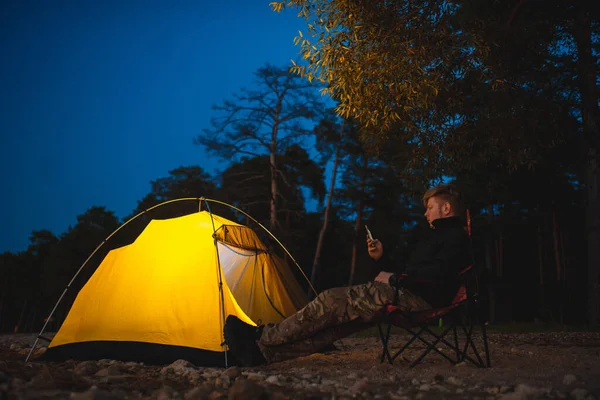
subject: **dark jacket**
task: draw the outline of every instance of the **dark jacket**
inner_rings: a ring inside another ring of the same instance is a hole
[[[396,280],[401,276],[400,285],[413,293],[422,297],[433,307],[438,307],[450,304],[460,285],[458,275],[461,270],[471,264],[470,243],[468,236],[459,217],[440,218],[432,222],[433,227],[428,238],[419,242],[406,263],[392,261],[384,254],[376,263],[378,271],[394,272],[395,276],[390,281]]]

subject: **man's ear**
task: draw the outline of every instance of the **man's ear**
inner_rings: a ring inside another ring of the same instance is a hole
[[[449,202],[445,202],[442,207],[443,212],[447,215],[451,213],[451,208],[452,208],[450,203]]]

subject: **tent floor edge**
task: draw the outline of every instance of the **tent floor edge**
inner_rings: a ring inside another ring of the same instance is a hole
[[[150,365],[168,365],[180,359],[186,360],[197,366],[208,367],[225,367],[225,359],[224,352],[218,352],[189,347],[132,341],[87,341],[49,347],[45,353],[34,361],[46,361],[59,362],[69,360],[96,360],[107,359],[128,362],[140,362]],[[232,359],[232,355],[229,351],[227,355],[229,366],[237,365],[237,361]]]

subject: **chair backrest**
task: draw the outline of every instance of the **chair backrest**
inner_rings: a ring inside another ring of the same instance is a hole
[[[470,317],[474,317],[477,319],[482,318],[481,311],[481,304],[480,287],[478,273],[478,269],[475,260],[473,248],[471,212],[467,207],[466,212],[466,230],[470,241],[471,265],[460,272],[459,276],[460,276],[465,287],[468,300],[467,305],[467,312]]]

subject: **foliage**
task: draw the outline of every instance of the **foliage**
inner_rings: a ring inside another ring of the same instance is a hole
[[[275,11],[280,11],[286,6],[298,7],[298,16],[307,20],[308,36],[300,32],[296,40],[308,65],[298,65],[293,69],[311,80],[315,79],[327,85],[323,91],[339,102],[337,112],[347,118],[355,118],[367,126],[390,127],[393,122],[402,121],[408,123],[416,116],[425,115],[448,75],[474,64],[484,48],[476,45],[468,33],[450,24],[457,8],[455,3],[444,1],[373,1],[367,2],[289,0],[291,1],[270,3]]]
[[[299,145],[311,133],[310,124],[318,120],[324,105],[313,85],[296,75],[289,72],[287,68],[277,68],[267,64],[256,72],[256,90],[241,89],[241,94],[236,95],[234,100],[225,100],[222,105],[212,107],[220,114],[211,119],[212,129],[206,129],[196,138],[195,143],[202,145],[209,151],[231,161],[239,161],[241,157],[257,157],[265,154],[269,156],[269,162],[265,167],[265,172],[269,172],[271,187],[269,195],[264,198],[270,202],[270,228],[275,229],[278,223],[277,214],[278,180],[291,180],[277,163],[277,157]]]
[[[308,65],[298,65],[292,70],[310,79],[318,79],[327,85],[325,91],[340,102],[337,110],[340,115],[355,118],[370,129],[364,136],[376,149],[389,148],[389,138],[400,135],[413,144],[410,167],[427,172],[431,178],[452,174],[455,167],[473,169],[488,161],[513,169],[526,165],[531,168],[551,149],[565,142],[578,128],[577,115],[572,111],[577,101],[577,92],[573,85],[572,43],[565,33],[566,25],[554,24],[536,15],[538,7],[530,1],[518,11],[509,3],[474,0],[453,2],[389,1],[354,2],[313,0],[291,0],[272,3],[275,12],[287,7],[297,7],[299,16],[307,21],[308,35],[300,33],[296,40]],[[556,20],[557,10],[545,8],[546,14]],[[556,1],[556,8],[565,8]]]
[[[199,197],[211,198],[215,196],[217,192],[217,186],[212,177],[199,166],[195,165],[193,166],[182,166],[168,172],[169,176],[160,178],[150,182],[151,187],[151,191],[139,201],[136,208],[130,216],[125,218],[126,220],[157,205],[174,199],[191,198],[201,198]],[[198,204],[190,201],[186,203],[179,202],[174,204],[170,204],[151,211],[150,216],[154,218],[162,218],[184,215],[198,209]]]
[[[280,154],[293,144],[299,143],[307,136],[311,135],[310,123],[319,118],[323,103],[313,85],[296,75],[289,72],[287,68],[275,67],[268,64],[255,71],[256,78],[253,89],[240,89],[240,94],[235,94],[233,100],[224,100],[222,104],[212,106],[217,115],[211,119],[212,128],[203,130],[203,134],[195,138],[195,143],[201,145],[211,152],[227,160],[238,160],[242,157],[252,157],[264,154]]]
[[[278,219],[286,220],[290,213],[300,215],[304,213],[305,198],[302,189],[307,189],[311,196],[322,202],[325,190],[323,182],[323,171],[315,162],[311,160],[307,152],[298,145],[292,145],[282,154],[276,158],[278,169],[277,201]],[[262,222],[269,220],[269,208],[271,184],[270,176],[266,172],[269,166],[269,157],[265,155],[248,158],[244,158],[239,162],[231,164],[221,175],[221,189],[220,193],[224,201],[237,206]]]

